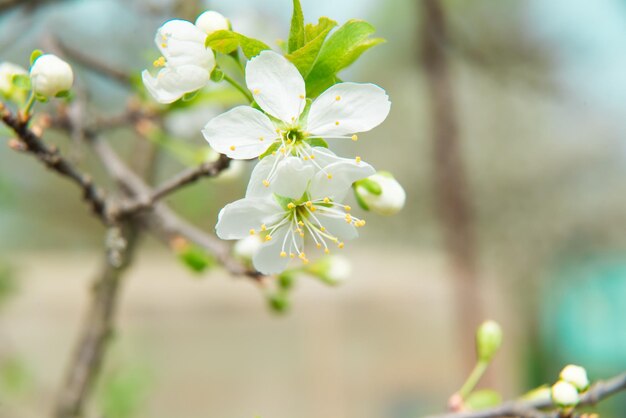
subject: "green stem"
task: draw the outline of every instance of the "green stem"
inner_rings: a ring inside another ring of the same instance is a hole
[[[250,103],[254,102],[254,99],[250,92],[235,80],[226,74],[224,72],[223,79],[226,81],[234,87],[240,92],[248,99]]]
[[[22,109],[23,114],[25,115],[29,115],[35,102],[35,95],[34,90],[31,90],[28,98],[23,108]]]
[[[458,393],[464,400],[471,393],[481,378],[484,374],[490,362],[486,361],[479,360],[469,376]]]

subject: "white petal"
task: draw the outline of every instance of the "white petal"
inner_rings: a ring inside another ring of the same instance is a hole
[[[286,267],[289,262],[289,257],[281,257],[282,247],[285,237],[289,229],[288,227],[282,227],[273,234],[272,240],[263,242],[260,249],[259,248],[253,258],[253,265],[258,271],[264,274],[274,274],[282,272]]]
[[[293,199],[297,199],[301,198],[315,172],[315,168],[309,163],[304,162],[301,158],[295,157],[286,157],[277,165],[275,179],[269,184],[273,192],[281,196],[289,197]]]
[[[311,134],[319,136],[340,136],[355,133],[369,131],[384,121],[389,112],[391,104],[385,90],[373,84],[365,84],[346,82],[337,84],[329,88],[312,103],[308,116],[307,129]]]
[[[239,106],[210,120],[202,131],[205,138],[216,151],[235,159],[247,159],[256,157],[263,153],[272,143],[277,136],[274,126],[269,118],[261,112],[248,106]]]
[[[215,65],[215,59],[213,51],[205,47],[204,43],[207,35],[200,29],[190,22],[182,20],[172,20],[167,22],[158,29],[155,39],[155,43],[170,65],[175,66],[186,65],[191,64],[200,66],[211,72]]]
[[[172,67],[168,66],[160,70],[156,77],[152,76],[146,69],[142,73],[142,79],[146,87],[152,96],[160,103],[171,103],[179,99],[185,94],[198,90],[206,86],[209,80],[209,72],[205,69],[201,67],[193,65],[185,65],[177,67]]]
[[[324,227],[325,227],[328,233],[336,237],[340,240],[350,240],[358,237],[357,228],[350,223],[346,222],[344,218],[333,217],[325,215],[323,210],[320,210],[316,216]]]
[[[241,239],[250,235],[250,230],[259,231],[262,224],[270,225],[282,216],[284,211],[272,198],[244,198],[227,205],[219,212],[216,228],[216,232],[219,237],[223,239]]]
[[[250,60],[246,67],[246,83],[249,89],[253,94],[255,100],[262,110],[286,123],[296,122],[305,107],[305,83],[297,68],[284,57],[272,51],[263,51],[256,57]]]
[[[267,156],[258,162],[252,171],[246,192],[246,197],[263,197],[273,194],[269,187],[265,186],[262,182],[268,178],[271,170],[275,162],[276,158],[275,156]]]
[[[369,176],[375,174],[374,168],[370,165],[362,161],[357,163],[355,160],[341,159],[342,161],[336,162],[324,167],[323,171],[320,171],[312,178],[309,190],[312,200],[321,199],[325,197],[338,201],[342,200],[351,187],[354,182]]]

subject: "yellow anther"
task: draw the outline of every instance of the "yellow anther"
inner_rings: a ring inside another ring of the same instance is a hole
[[[280,134],[281,130],[280,132],[280,129],[276,129],[275,132],[278,134]]]
[[[276,151],[273,151],[272,154],[274,157],[276,155]]]
[[[236,147],[233,145],[232,145],[229,147],[231,151],[235,151]]]
[[[251,234],[249,235],[254,235],[255,234],[255,230],[254,229],[250,229],[249,233]]]
[[[262,182],[265,187],[267,187],[271,184],[270,183],[266,178],[265,180],[262,181],[264,182]]]
[[[341,123],[338,121],[336,121],[335,124],[337,126]]]
[[[346,214],[345,217],[345,219],[347,223],[351,223],[352,222],[352,218],[350,214]]]
[[[313,206],[308,209],[312,212],[314,212],[318,209],[314,206]]]
[[[311,160],[315,159],[315,155],[311,154],[310,158]]]
[[[355,159],[355,160],[358,165],[361,161],[361,157],[359,156],[358,155]]]
[[[156,67],[162,67],[165,65],[166,61],[164,57],[162,56],[153,62],[153,66]]]
[[[335,97],[336,102],[337,101],[341,100],[341,98],[339,95]]]
[[[321,225],[320,230],[321,232],[325,232],[326,230],[326,228],[322,226]]]
[[[259,139],[261,142],[264,141],[264,137],[260,137]]]
[[[311,208],[313,205],[311,201],[307,201],[306,204],[307,207]]]
[[[353,134],[351,138],[352,140],[353,141],[357,141],[358,139],[358,137],[355,133],[354,136]]]
[[[297,256],[301,259],[306,259],[306,256],[304,252],[301,253]]]
[[[304,232],[300,232],[299,235],[302,237],[304,237],[305,233],[304,235]]]
[[[325,254],[329,254],[330,252],[331,251],[327,248],[325,248],[324,251]]]
[[[291,259],[295,258],[295,254],[294,253],[291,253],[289,254],[290,258],[293,258]]]
[[[299,228],[296,228],[296,230],[299,234],[300,233],[303,231]]]
[[[163,48],[166,48],[167,46],[167,45],[165,42],[161,44],[162,49]]]
[[[265,237],[265,241],[270,241],[272,238],[272,236],[270,235],[266,235]]]
[[[338,244],[338,248],[342,249],[344,248],[344,244],[345,243],[341,242]]]
[[[260,94],[260,90],[258,88],[254,88],[256,89],[253,89],[253,94],[256,95]]]
[[[286,152],[286,148],[282,147],[278,150],[283,154],[287,153]]]
[[[328,197],[324,197],[323,202],[327,204],[330,203],[330,199]]]
[[[329,180],[332,179],[333,175],[332,177],[332,174],[327,174],[327,177]]]
[[[347,205],[345,205],[344,208],[344,210],[348,212],[349,211],[351,210],[351,206]]]
[[[304,264],[308,264],[309,262],[309,260],[305,258],[306,259],[302,259],[302,261]]]
[[[298,224],[300,226],[304,226],[304,222],[303,221],[299,221]]]
[[[291,202],[287,205],[288,209],[293,209],[297,206],[292,202]]]
[[[304,156],[303,159],[305,161],[306,161],[310,158],[308,156]]]
[[[305,99],[305,96],[301,94],[300,96],[299,94],[299,98],[301,99]]]
[[[267,229],[267,228],[265,224],[262,224],[261,227],[261,231],[266,231]]]
[[[291,139],[287,139],[286,143],[289,145],[291,145],[293,141]]]
[[[284,251],[283,250],[280,254],[280,257],[287,257],[287,253]]]
[[[317,243],[316,246],[317,248],[321,248],[322,244],[321,243]]]
[[[291,119],[292,122],[295,121],[296,118],[292,116]]]

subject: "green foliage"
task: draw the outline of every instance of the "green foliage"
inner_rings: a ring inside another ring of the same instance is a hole
[[[308,97],[315,97],[332,85],[338,81],[337,74],[355,61],[367,50],[385,41],[381,38],[369,38],[375,32],[375,28],[367,22],[353,19],[348,21],[329,37],[322,47],[315,63],[306,78],[307,91]]]
[[[30,90],[31,88],[31,81],[29,76],[25,74],[14,74],[11,80],[13,85],[18,88],[24,90]]]
[[[137,415],[140,409],[146,394],[150,381],[149,377],[145,370],[137,368],[127,368],[107,376],[103,384],[100,400],[103,416],[110,418],[131,418]]]
[[[39,58],[42,54],[43,56],[43,51],[36,49],[37,50],[33,50],[30,56],[30,66],[32,66],[38,57]]]
[[[17,357],[10,357],[3,360],[0,364],[0,392],[12,395],[19,395],[29,390],[32,385],[32,376],[23,360]]]
[[[269,306],[272,311],[276,313],[281,314],[285,313],[290,307],[290,303],[288,297],[288,293],[284,291],[278,291],[278,292],[268,295],[267,300]]]
[[[67,91],[62,91],[57,93],[55,96],[57,98],[70,98],[71,96],[71,94],[69,90],[65,90]]]
[[[261,41],[256,39],[250,38],[235,32],[227,30],[219,30],[208,36],[205,42],[205,45],[220,53],[227,54],[231,53],[240,47],[245,56],[249,59],[257,55],[264,50],[268,50],[271,48]]]
[[[206,270],[215,266],[216,260],[208,253],[200,247],[193,245],[189,245],[178,253],[179,260],[192,271],[196,273],[202,273]]]
[[[288,52],[291,53],[303,47],[305,43],[305,39],[304,18],[300,0],[293,0],[293,12],[288,43]]]
[[[463,403],[472,410],[476,410],[481,409],[492,407],[498,405],[502,402],[502,398],[500,394],[494,390],[488,389],[483,389],[471,393]]]
[[[338,23],[326,17],[320,17],[318,24],[307,24],[304,33],[304,44],[299,48],[290,52],[286,57],[296,66],[303,77],[306,78],[309,74],[321,50],[325,40],[329,33]]]

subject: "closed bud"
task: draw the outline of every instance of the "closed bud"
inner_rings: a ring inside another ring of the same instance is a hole
[[[13,77],[16,75],[21,75],[25,76],[29,73],[25,69],[17,65],[8,62],[0,63],[0,95],[4,96],[8,100],[20,102],[24,101],[26,97],[26,91],[20,88],[13,83]]]
[[[589,386],[589,380],[585,368],[575,365],[568,365],[561,371],[560,375],[560,379],[573,385],[577,390],[581,392],[586,390]]]
[[[479,327],[476,334],[476,345],[478,360],[480,361],[489,362],[493,357],[500,347],[502,342],[502,332],[501,328],[497,322],[490,320],[482,323]]]
[[[570,383],[560,380],[552,386],[551,393],[553,402],[559,406],[564,407],[573,407],[577,405],[579,401],[579,395],[576,387]]]
[[[202,30],[208,35],[216,31],[221,30],[230,30],[230,24],[228,20],[224,16],[217,12],[213,11],[206,11],[197,17],[195,25]]]
[[[311,267],[310,271],[317,276],[323,281],[328,284],[334,285],[338,285],[348,280],[352,272],[352,265],[348,259],[339,255],[331,255],[320,260]]]
[[[391,174],[387,172],[382,171],[356,183],[355,193],[360,204],[366,209],[382,215],[393,215],[399,212],[404,206],[406,198],[406,194],[403,188]]]
[[[261,247],[262,243],[260,236],[258,234],[254,234],[247,237],[236,242],[233,248],[233,252],[235,256],[241,260],[246,262],[251,263],[254,256],[258,251]]]
[[[73,83],[73,71],[69,64],[56,56],[51,54],[45,54],[37,58],[30,69],[30,73],[33,89],[36,94],[48,98],[53,97],[61,93],[69,91]]]

